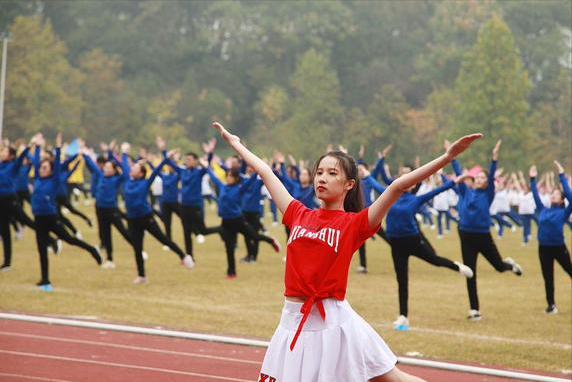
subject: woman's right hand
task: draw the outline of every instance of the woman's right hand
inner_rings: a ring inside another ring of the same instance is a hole
[[[215,122],[211,125],[218,131],[222,138],[230,144],[236,143],[240,143],[240,138],[237,136],[232,134],[227,130],[226,130],[224,126],[218,122]]]

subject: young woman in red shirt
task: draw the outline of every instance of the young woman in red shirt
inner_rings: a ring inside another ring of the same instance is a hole
[[[482,135],[472,134],[459,139],[440,157],[395,180],[370,207],[363,209],[362,195],[356,163],[353,158],[342,152],[330,152],[319,158],[314,168],[313,179],[316,195],[321,201],[321,207],[314,210],[309,209],[293,198],[267,164],[241,144],[238,137],[229,133],[219,122],[212,124],[232,147],[261,177],[278,208],[283,214],[283,223],[292,229],[288,240],[285,279],[285,304],[280,322],[267,350],[258,381],[269,382],[367,381],[376,382],[419,382],[424,380],[405,373],[396,367],[397,359],[383,340],[351,307],[345,299],[349,267],[352,255],[367,239],[378,231],[383,218],[392,204],[408,189],[446,165]]]

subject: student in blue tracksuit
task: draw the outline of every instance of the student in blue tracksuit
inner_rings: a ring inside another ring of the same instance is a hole
[[[470,310],[467,318],[471,320],[481,320],[478,301],[476,264],[478,254],[481,253],[490,264],[499,272],[511,271],[520,276],[523,269],[511,258],[502,259],[490,233],[491,221],[489,210],[495,194],[495,184],[494,180],[501,141],[499,140],[494,147],[489,172],[481,171],[475,176],[471,188],[463,182],[458,184],[459,196],[458,208],[460,218],[458,228],[461,244],[463,263],[471,268],[474,273],[474,277],[467,279],[467,286],[470,305]],[[462,171],[459,162],[454,158],[452,165],[456,175],[461,177]]]
[[[31,195],[29,185],[29,174],[32,166],[32,162],[29,153],[24,157],[22,164],[19,169],[16,176],[15,183],[16,193],[21,204],[23,205],[25,201],[31,204]]]
[[[567,274],[572,278],[572,264],[570,256],[565,244],[563,229],[565,224],[572,212],[572,192],[568,183],[562,166],[555,160],[559,173],[560,181],[564,191],[556,188],[552,191],[550,199],[551,207],[545,207],[542,202],[539,195],[536,182],[537,172],[536,166],[532,166],[529,172],[530,178],[530,187],[533,194],[537,210],[539,212],[538,223],[539,258],[544,279],[546,298],[548,305],[545,311],[548,314],[556,314],[558,311],[555,304],[554,291],[554,261],[556,260]],[[565,208],[565,198],[568,199],[568,206]]]
[[[102,155],[97,155],[94,163],[90,156],[91,163],[95,165],[91,168],[87,165],[86,161],[86,166],[91,173],[90,188],[90,192],[93,198],[97,200],[97,195],[96,195],[103,172],[105,164],[108,160],[114,159],[112,155],[112,151],[108,150],[110,146],[105,143],[101,143],[100,146],[102,150]],[[104,239],[102,236],[102,228],[101,230],[102,223],[98,208],[95,207],[96,216],[98,227],[99,242],[100,242],[99,246],[100,250],[104,248]],[[85,151],[85,142],[82,140],[80,140],[80,148],[84,154],[84,161],[86,156]],[[110,156],[106,159],[103,153],[110,152]],[[100,171],[94,171],[96,167]],[[113,141],[112,145],[116,144]]]
[[[115,268],[113,261],[113,245],[112,240],[111,227],[114,226],[128,243],[133,246],[130,234],[123,223],[120,212],[117,205],[117,196],[128,175],[120,172],[111,152],[110,153],[102,168],[92,160],[90,156],[86,154],[80,149],[86,163],[87,167],[92,174],[92,180],[97,178],[97,187],[91,191],[96,201],[95,206],[98,219],[99,235],[102,245],[101,247],[105,249],[107,254],[107,260],[101,267],[111,269]]]
[[[168,160],[164,159],[153,171],[150,176],[146,179],[146,168],[140,163],[134,163],[130,165],[127,153],[130,151],[130,145],[125,142],[121,145],[122,157],[121,163],[123,174],[129,174],[124,184],[124,194],[128,220],[128,226],[134,249],[138,275],[134,282],[136,284],[146,283],[146,278],[143,254],[143,242],[145,230],[147,231],[164,245],[168,246],[171,250],[175,252],[185,267],[189,269],[194,268],[194,262],[191,256],[185,253],[171,240],[162,232],[154,218],[152,209],[147,198],[151,184]]]
[[[294,165],[286,166],[284,157],[281,152],[275,152],[275,159],[279,167],[279,171],[275,171],[275,173],[279,179],[284,185],[288,191],[294,198],[298,200],[307,207],[313,209],[319,207],[315,200],[315,192],[311,180],[310,173],[306,168],[302,177],[302,172],[298,166]],[[284,226],[287,238],[290,236],[290,229],[286,225]],[[301,180],[303,178],[304,180],[303,185]]]
[[[264,230],[261,221],[261,204],[262,196],[261,191],[263,184],[262,180],[257,175],[251,167],[247,167],[245,176],[242,176],[244,181],[247,181],[249,184],[245,189],[242,196],[242,203],[241,207],[243,215],[246,220],[247,224],[251,226],[255,232],[259,233]],[[250,256],[248,255],[241,260],[241,262],[256,262],[259,250],[259,240],[252,240],[245,236],[245,241],[247,248],[251,246]],[[252,177],[256,179],[249,183],[248,180]]]
[[[202,194],[202,182],[203,176],[207,173],[206,168],[199,166],[199,160],[198,155],[192,152],[185,153],[183,168],[170,159],[169,164],[175,171],[179,177],[181,182],[181,202],[180,209],[182,226],[186,252],[194,258],[192,234],[196,234],[198,243],[204,242],[204,236],[220,232],[220,226],[210,227],[206,227],[204,215],[204,202]],[[213,154],[209,153],[209,157]]]
[[[76,170],[80,162],[76,159],[78,154],[71,156],[64,161],[61,166],[62,170],[60,176],[60,182],[56,196],[56,204],[60,218],[66,227],[68,227],[73,233],[73,234],[81,240],[82,237],[80,232],[67,217],[65,217],[61,210],[65,207],[73,214],[82,218],[87,223],[89,227],[92,227],[92,222],[88,217],[72,205],[69,194],[68,179]],[[74,164],[71,169],[69,167],[73,162]]]
[[[369,207],[373,202],[372,197],[372,193],[374,190],[381,195],[386,189],[374,179],[369,170],[369,165],[362,160],[358,158],[358,170],[361,183],[362,194],[364,202],[364,208]],[[366,243],[364,242],[359,249],[359,259],[360,265],[358,268],[358,273],[367,273]],[[387,238],[384,231],[381,227],[376,234],[387,242]]]
[[[245,181],[241,179],[239,170],[235,168],[229,168],[226,172],[226,184],[221,181],[211,170],[207,161],[202,160],[201,164],[207,171],[211,179],[215,184],[218,190],[218,195],[219,205],[218,214],[222,219],[221,232],[225,245],[227,257],[227,278],[231,279],[236,278],[236,274],[235,251],[238,233],[242,233],[247,238],[249,242],[256,241],[263,241],[269,243],[277,253],[280,249],[280,245],[275,239],[258,233],[247,223],[241,209],[241,203],[243,195],[247,188],[254,183],[257,179],[254,175]],[[249,258],[254,258],[253,247],[248,244],[247,249]]]
[[[31,166],[31,159],[29,157],[29,148],[26,148],[16,160],[16,150],[9,146],[4,146],[0,153],[0,236],[2,236],[4,251],[4,261],[0,269],[3,271],[11,269],[12,251],[12,244],[9,226],[10,222],[16,221],[21,227],[26,226],[35,230],[35,222],[24,212],[22,200],[18,197],[19,176],[23,173],[22,168],[26,170],[26,186],[27,184],[27,174],[30,169],[25,167]],[[49,235],[48,240],[48,248],[57,254],[61,251],[61,243]],[[31,204],[31,197],[28,189],[27,192],[29,201]],[[30,159],[30,165],[23,164]]]
[[[394,328],[398,330],[405,330],[409,329],[408,310],[408,264],[410,256],[415,256],[433,265],[457,271],[467,278],[471,278],[473,274],[470,268],[461,263],[452,261],[446,258],[438,256],[434,250],[421,235],[415,216],[420,206],[427,202],[440,193],[448,190],[463,180],[462,175],[454,181],[450,180],[438,187],[417,197],[413,192],[404,192],[390,208],[387,214],[386,223],[386,234],[390,244],[393,262],[398,284],[399,300],[399,317],[394,323]]]
[[[34,170],[34,188],[32,196],[32,211],[35,217],[36,227],[36,240],[40,258],[41,278],[37,285],[49,292],[52,288],[49,277],[49,269],[47,251],[50,232],[54,232],[59,237],[68,243],[81,248],[89,252],[96,261],[99,266],[103,262],[96,248],[70,235],[63,225],[57,211],[56,198],[57,191],[60,183],[61,168],[60,157],[61,134],[58,134],[55,151],[56,153],[53,161],[46,159],[41,160],[40,156],[41,148],[45,142],[42,134],[38,134],[33,138],[33,142],[36,146],[33,160]]]
[[[27,147],[16,160],[16,150],[8,145],[5,145],[0,152],[0,235],[2,239],[4,251],[4,261],[0,269],[7,270],[11,268],[12,249],[12,245],[10,227],[11,222],[25,220],[27,225],[34,226],[33,222],[23,211],[17,197],[14,181],[22,165],[24,159],[27,155],[29,150]]]
[[[305,206],[311,209],[319,208],[319,205],[316,201],[314,188],[311,182],[311,177],[308,169],[304,168],[300,169],[296,167],[300,173],[299,179],[294,179],[287,175],[280,178],[283,182],[286,188],[291,191],[291,195]],[[284,163],[281,163],[281,170],[282,174],[289,174]]]
[[[386,185],[390,185],[395,180],[390,177],[385,168],[385,158],[391,150],[393,146],[392,143],[384,148],[382,152],[378,152],[378,160],[371,174],[374,180],[380,177]],[[430,213],[426,207],[426,203],[421,205],[416,213],[420,213],[424,218],[424,222],[428,220],[433,227],[432,217],[428,218],[426,213]],[[398,177],[408,173],[416,168],[410,164],[405,164],[399,168]],[[417,223],[422,242],[432,251],[435,252],[432,246]],[[409,192],[413,194],[417,194],[422,186],[422,181],[414,186]],[[385,237],[381,236],[387,241]]]
[[[176,170],[176,166],[173,161],[167,161],[167,167],[164,167],[164,170],[159,173],[162,183],[162,192],[159,199],[160,209],[160,215],[165,227],[165,232],[168,238],[172,240],[172,215],[175,214],[181,218],[181,211],[179,201],[179,189],[180,175]],[[168,155],[166,149],[166,143],[164,139],[160,137],[157,137],[156,141],[163,158],[167,158],[175,154],[174,151]]]

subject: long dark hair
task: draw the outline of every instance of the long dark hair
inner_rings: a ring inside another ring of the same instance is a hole
[[[335,158],[346,176],[347,180],[354,180],[355,182],[354,186],[348,192],[344,200],[344,210],[348,212],[360,212],[364,207],[363,195],[359,178],[357,165],[353,157],[341,151],[331,151],[321,156],[315,164],[311,174],[311,178],[313,183],[320,162],[327,156]]]

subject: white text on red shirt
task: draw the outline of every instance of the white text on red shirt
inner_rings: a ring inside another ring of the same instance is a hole
[[[296,225],[292,228],[287,244],[291,243],[299,238],[303,237],[320,240],[325,243],[329,245],[333,249],[335,253],[338,253],[339,240],[340,236],[340,230],[335,229],[331,228],[323,228],[318,231],[314,231],[304,228],[300,225]]]

